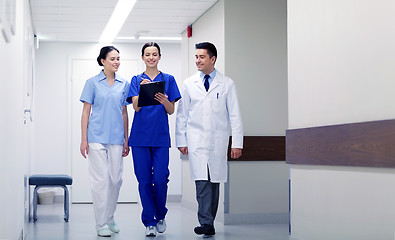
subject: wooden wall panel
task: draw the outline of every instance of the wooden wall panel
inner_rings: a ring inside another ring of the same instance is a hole
[[[350,166],[379,167],[395,167],[395,120],[384,120],[378,121],[355,123],[300,129],[288,130],[286,133],[286,163],[291,164],[329,165]]]
[[[230,152],[231,140],[229,144],[228,159],[230,161],[285,161],[285,136],[244,136],[244,140],[242,156],[238,159],[234,159],[230,158]]]

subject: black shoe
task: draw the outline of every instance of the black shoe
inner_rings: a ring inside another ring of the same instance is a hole
[[[211,225],[203,224],[202,226],[198,226],[194,228],[194,232],[199,235],[205,234],[203,235],[215,235],[215,228]]]

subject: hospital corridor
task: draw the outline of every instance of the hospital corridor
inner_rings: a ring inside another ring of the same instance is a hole
[[[120,160],[117,156],[117,168],[122,170],[122,181],[117,180],[117,189],[121,183],[114,216],[101,225],[96,214],[101,214],[92,203],[104,204],[106,197],[114,199],[118,193],[103,193],[100,184],[96,184],[95,196],[91,190],[94,177],[106,179],[103,174],[91,175],[95,149],[101,150],[119,152],[118,148],[108,148],[107,144],[89,145],[88,160],[84,157],[81,150],[84,136],[83,119],[86,104],[92,104],[86,82],[94,76],[105,76],[111,91],[116,91],[122,82],[124,90],[130,85],[134,76],[150,76],[148,70],[152,69],[152,59],[145,56],[145,43],[160,51],[155,63],[161,81],[170,81],[182,91],[183,81],[197,72],[195,45],[203,41],[211,42],[219,49],[215,68],[219,77],[221,73],[231,76],[237,86],[241,106],[251,101],[251,91],[258,93],[265,83],[253,78],[245,89],[241,81],[246,75],[241,75],[231,66],[240,61],[232,56],[237,45],[240,26],[225,29],[226,15],[243,6],[239,1],[215,0],[173,0],[167,1],[145,0],[6,0],[0,7],[0,49],[6,58],[0,59],[1,71],[7,84],[0,88],[0,108],[4,113],[1,118],[1,150],[4,154],[0,175],[3,192],[0,202],[0,239],[18,240],[96,239],[110,235],[116,239],[142,239],[151,234],[142,218],[143,202],[135,172],[135,164],[131,150]],[[215,234],[206,233],[214,239],[289,239],[289,195],[288,167],[285,161],[285,132],[287,125],[286,66],[286,0],[281,0],[264,10],[267,14],[275,10],[279,15],[247,13],[254,9],[263,8],[265,1],[250,3],[241,14],[232,18],[254,33],[251,22],[258,17],[265,22],[281,16],[275,25],[266,26],[262,31],[275,31],[267,45],[278,50],[279,55],[278,70],[266,73],[277,78],[269,92],[277,92],[264,102],[264,108],[270,107],[269,101],[278,101],[278,116],[267,118],[252,105],[240,108],[244,126],[244,155],[235,160],[223,153],[225,166],[221,170],[226,182],[219,185],[218,209],[215,218]],[[207,235],[194,233],[199,225],[195,181],[191,178],[190,160],[177,149],[175,139],[177,108],[180,95],[174,90],[174,114],[166,114],[163,130],[168,124],[169,144],[169,173],[164,199],[167,199],[166,232],[156,234],[156,239],[200,239]],[[132,104],[122,102],[122,120],[127,119],[128,126],[120,124],[109,127],[122,126],[130,137],[136,112]],[[270,152],[250,150],[267,142],[273,143]],[[118,111],[110,108],[111,113],[104,111],[102,119],[117,118]],[[218,91],[213,94],[220,105],[227,93]],[[143,135],[137,138],[153,141],[152,137]],[[265,123],[257,122],[253,119],[262,119]],[[119,144],[114,135],[111,139]],[[166,84],[166,97],[171,97],[168,93]],[[111,49],[102,54],[102,49]],[[99,127],[98,132],[107,130]],[[224,37],[229,34],[236,37]],[[258,51],[264,52],[266,47]]]
[[[217,232],[215,236],[204,238],[195,234],[192,229],[198,224],[195,212],[184,208],[178,203],[168,203],[169,212],[167,216],[167,229],[165,233],[159,234],[155,237],[146,237],[144,233],[145,229],[140,220],[141,205],[137,204],[119,204],[116,215],[121,231],[108,239],[125,240],[154,239],[169,240],[202,239],[231,240],[247,239],[252,240],[260,240],[264,239],[273,240],[288,240],[288,224],[259,224],[237,225],[224,225],[219,223],[215,225]],[[56,214],[62,212],[62,204],[57,204],[53,205],[41,205],[39,208],[40,215],[36,223],[29,223],[27,227],[27,240],[78,240],[82,239],[87,240],[107,239],[103,238],[96,236],[95,231],[91,224],[94,220],[92,206],[89,204],[72,204],[71,209],[70,221],[67,224],[63,219],[61,214]]]
[[[14,0],[2,0],[0,4],[0,154],[0,240],[92,240],[111,239],[126,240],[151,239],[184,240],[199,239],[232,240],[393,240],[395,235],[395,93],[395,0],[346,0],[338,1],[316,0]]]

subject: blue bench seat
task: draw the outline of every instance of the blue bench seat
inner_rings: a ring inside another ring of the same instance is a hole
[[[43,187],[59,187],[64,189],[64,219],[67,223],[69,220],[69,194],[68,190],[67,185],[72,185],[72,177],[71,177],[67,175],[50,175],[38,174],[36,175],[31,175],[29,178],[29,185],[35,185],[33,197],[33,221],[37,221],[37,190]]]

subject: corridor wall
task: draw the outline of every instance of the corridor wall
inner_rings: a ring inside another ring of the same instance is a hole
[[[0,90],[0,110],[1,114],[0,121],[0,149],[1,153],[0,182],[1,189],[0,206],[0,239],[22,239],[24,236],[24,229],[28,220],[28,182],[30,154],[30,140],[32,124],[29,113],[24,114],[25,110],[30,109],[30,103],[32,96],[27,94],[32,92],[32,88],[33,74],[32,76],[34,50],[33,45],[33,38],[30,9],[28,0],[17,0],[12,2],[15,8],[13,13],[9,8],[12,14],[10,23],[14,26],[14,35],[8,27],[7,22],[3,14],[0,28],[7,33],[5,38],[3,34],[0,34],[0,51],[2,55],[0,62],[1,85]]]
[[[365,0],[357,1],[348,0],[342,1],[300,0],[298,1],[288,1],[288,50],[289,128],[294,129],[389,119],[395,119],[394,71],[395,57],[395,30],[392,24],[395,20],[395,2],[386,0],[372,1]],[[326,166],[296,165],[290,164],[291,184],[291,239],[311,240],[316,239],[359,239],[376,239],[389,240],[394,238],[395,214],[395,193],[393,185],[395,181],[395,169],[388,168]]]

